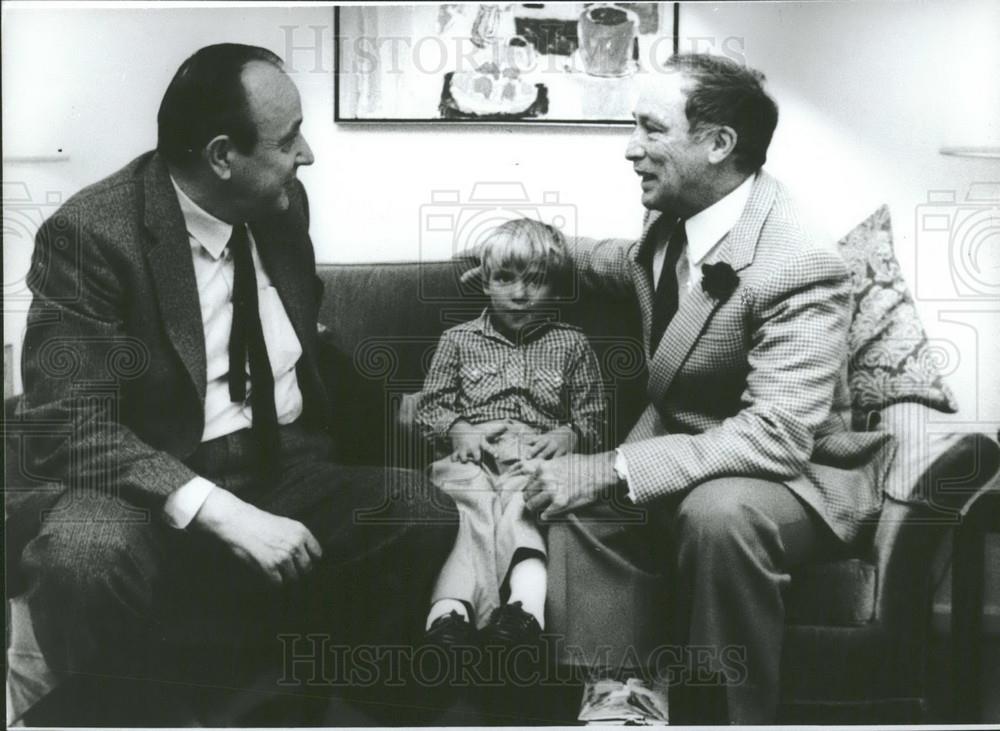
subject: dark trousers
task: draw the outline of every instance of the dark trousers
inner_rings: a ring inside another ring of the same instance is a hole
[[[792,568],[836,550],[836,539],[815,513],[782,484],[749,478],[723,478],[700,484],[675,505],[664,511],[673,554],[669,567],[673,575],[669,590],[674,638],[686,648],[688,667],[684,681],[672,695],[671,721],[675,723],[708,721],[747,724],[775,723],[780,690],[780,667],[785,621],[784,597]]]
[[[296,425],[281,427],[281,462],[274,482],[262,481],[252,438],[246,430],[203,444],[188,462],[195,471],[265,511],[302,521],[323,547],[323,558],[307,577],[293,585],[273,588],[217,540],[199,531],[170,529],[157,510],[143,510],[116,495],[71,489],[61,496],[23,552],[21,565],[28,583],[28,599],[36,636],[50,667],[63,673],[136,674],[155,673],[163,644],[213,645],[222,648],[276,645],[281,634],[293,639],[311,632],[330,636],[331,643],[408,643],[422,627],[423,614],[435,574],[453,544],[457,515],[450,499],[437,493],[418,473],[390,468],[337,465],[329,461],[327,438]]]

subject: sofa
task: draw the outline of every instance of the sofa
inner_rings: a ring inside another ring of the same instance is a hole
[[[925,719],[928,693],[927,657],[932,591],[930,566],[946,535],[965,525],[962,518],[999,493],[1000,448],[992,435],[958,434],[941,453],[919,454],[913,478],[915,499],[886,497],[881,516],[836,560],[808,566],[795,574],[788,595],[788,632],[783,654],[781,721],[789,722],[907,722]],[[326,288],[320,318],[323,366],[330,388],[338,459],[347,463],[388,464],[423,469],[432,457],[412,426],[413,394],[419,390],[441,331],[480,313],[486,301],[480,291],[459,279],[468,262],[454,262],[320,265],[319,274]],[[588,597],[586,617],[572,609],[586,587],[573,586],[573,555],[558,546],[568,538],[554,530],[548,631],[565,635],[569,647],[575,634],[589,634],[588,622],[608,628],[608,645],[649,647],[663,641],[657,621],[668,599],[661,576],[628,568],[608,551],[601,558],[607,570],[606,595]],[[558,307],[560,317],[584,328],[599,358],[611,415],[607,436],[612,444],[624,437],[644,406],[645,372],[636,302],[625,296],[582,291]],[[5,481],[8,497],[37,489],[45,480],[22,473],[19,453],[32,428],[13,419],[13,402],[5,407]],[[913,402],[902,417],[887,420],[902,445],[921,442],[919,410],[930,407]],[[27,536],[7,535],[8,599],[20,592],[16,560]],[[954,588],[964,596],[976,597],[975,576]],[[874,410],[867,413],[865,428],[887,428]],[[226,725],[239,725],[239,715],[214,716]],[[22,604],[14,623],[31,621]],[[560,662],[580,664],[580,656],[560,658]],[[631,607],[629,621],[621,621],[623,606]],[[968,647],[969,637],[956,638],[955,646]],[[23,626],[7,634],[24,635]],[[234,705],[245,710],[249,700]]]
[[[906,401],[866,415],[866,427],[892,430],[900,444],[896,480],[913,481],[906,500],[886,496],[881,514],[837,560],[808,566],[794,575],[788,594],[788,631],[783,655],[781,721],[791,723],[889,723],[927,721],[929,689],[928,652],[933,588],[931,566],[949,534],[981,521],[973,517],[1000,493],[1000,450],[995,435],[955,434],[938,446],[923,443],[930,406]],[[344,427],[338,438],[344,458],[423,467],[431,458],[411,425],[412,394],[418,391],[441,330],[479,313],[486,302],[473,288],[458,281],[466,262],[323,266],[327,292],[321,319],[333,324],[328,335],[340,392],[338,422]],[[639,655],[667,641],[660,631],[668,597],[662,576],[637,570],[604,546],[590,545],[607,572],[604,581],[574,586],[574,559],[581,542],[570,539],[571,525],[551,528],[547,631],[562,637],[561,647],[574,649],[558,659],[570,665],[598,657],[612,665],[622,662],[625,647]],[[611,444],[624,437],[644,406],[646,377],[635,301],[580,291],[577,299],[560,307],[560,317],[584,328],[599,358],[612,417],[608,436]],[[967,613],[956,625],[955,647],[977,642],[963,633],[980,607],[967,599],[976,596],[975,582],[957,581],[952,590]],[[577,637],[602,636],[610,656],[576,641]],[[969,681],[968,655],[953,658],[958,675]],[[347,321],[334,313],[363,312],[365,317]],[[623,607],[629,607],[633,617],[623,617]]]

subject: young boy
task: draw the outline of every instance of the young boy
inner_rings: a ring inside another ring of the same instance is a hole
[[[427,621],[427,641],[444,645],[469,643],[479,626],[483,643],[509,645],[538,641],[543,627],[547,577],[545,543],[534,517],[526,511],[521,490],[531,477],[514,468],[523,460],[546,459],[576,451],[599,450],[605,415],[597,359],[584,334],[576,327],[557,322],[539,307],[566,286],[571,272],[565,242],[558,230],[537,221],[522,219],[502,224],[489,235],[481,250],[483,282],[491,303],[480,317],[447,330],[442,336],[425,381],[418,408],[417,423],[445,456],[431,466],[431,481],[455,499],[461,520],[456,543],[437,580]]]

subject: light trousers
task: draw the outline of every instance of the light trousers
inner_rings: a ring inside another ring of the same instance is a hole
[[[522,492],[531,475],[513,474],[512,469],[522,457],[527,458],[525,439],[538,433],[535,429],[515,423],[486,450],[481,464],[456,462],[447,456],[431,465],[430,481],[455,501],[459,514],[459,526],[455,544],[440,573],[432,593],[432,601],[449,598],[468,602],[473,608],[477,625],[482,626],[488,621],[490,613],[501,604],[502,594],[516,555],[521,549],[546,554],[545,542],[535,518],[525,507]]]

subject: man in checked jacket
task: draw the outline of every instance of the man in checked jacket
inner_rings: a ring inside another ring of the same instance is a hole
[[[763,75],[721,58],[699,55],[674,56],[639,98],[626,156],[641,179],[642,201],[648,212],[640,241],[579,241],[572,252],[579,275],[591,285],[632,290],[640,306],[648,369],[647,407],[621,446],[598,455],[569,455],[539,464],[537,478],[526,487],[526,504],[544,520],[571,513],[581,517],[555,526],[574,551],[589,555],[586,545],[633,545],[632,561],[655,554],[658,545],[668,545],[660,569],[671,576],[668,588],[674,641],[686,648],[707,648],[707,652],[687,654],[688,679],[714,677],[711,692],[681,687],[672,695],[671,722],[698,721],[721,708],[733,723],[771,723],[775,721],[784,617],[783,591],[793,567],[833,552],[856,536],[863,520],[880,510],[880,479],[893,446],[882,435],[851,433],[846,368],[850,300],[848,274],[837,253],[818,248],[803,232],[784,187],[761,170],[777,119],[777,106],[762,88]],[[645,510],[641,527],[585,521],[608,491]],[[583,601],[564,608],[569,618],[593,610]],[[567,584],[592,587],[593,576],[567,576]],[[628,607],[621,607],[621,623],[633,622]]]

